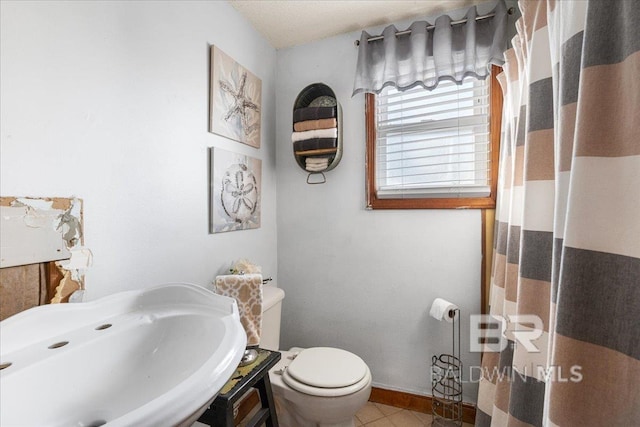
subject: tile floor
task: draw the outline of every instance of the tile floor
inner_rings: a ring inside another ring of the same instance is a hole
[[[354,418],[354,425],[357,427],[361,426],[372,427],[422,427],[431,426],[432,419],[431,415],[378,403],[368,402],[364,407],[359,410]],[[238,427],[245,427],[248,420],[250,420],[257,408],[253,408],[255,409],[241,421]],[[473,425],[468,423],[463,423],[463,427],[473,427]],[[205,426],[198,423],[193,426]]]
[[[368,402],[365,406],[358,411],[354,419],[355,426],[380,427],[419,427],[430,426],[432,419],[431,415],[378,403]],[[462,427],[473,427],[473,424],[464,423]]]

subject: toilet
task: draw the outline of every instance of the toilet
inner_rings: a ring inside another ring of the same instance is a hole
[[[368,401],[371,390],[371,373],[365,362],[358,356],[345,350],[330,347],[292,348],[288,351],[278,350],[280,336],[281,306],[284,295],[283,289],[271,286],[263,286],[263,311],[260,347],[281,352],[281,360],[268,372],[275,401],[279,424],[284,427],[352,427],[355,414]]]

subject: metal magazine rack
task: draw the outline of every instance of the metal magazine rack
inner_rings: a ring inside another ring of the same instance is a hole
[[[432,358],[431,372],[433,401],[432,406],[432,426],[462,426],[462,363],[460,357],[460,322],[459,318],[460,312],[457,308],[449,312],[449,316],[453,318],[452,327],[452,354],[441,354],[438,356],[434,355]]]

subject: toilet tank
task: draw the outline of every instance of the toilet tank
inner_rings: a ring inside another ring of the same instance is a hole
[[[281,318],[281,313],[282,301],[285,295],[283,290],[274,286],[263,286],[263,306],[262,327],[260,347],[269,350],[279,350]]]

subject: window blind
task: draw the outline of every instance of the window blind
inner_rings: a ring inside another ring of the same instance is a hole
[[[452,82],[441,82],[436,89],[429,91],[420,86],[400,93],[393,87],[385,88],[376,98],[376,189],[378,198],[416,198],[485,197],[490,195],[491,185],[490,100],[490,79],[482,80],[467,77],[460,86]]]

